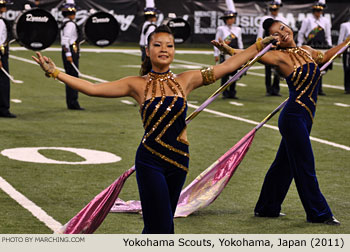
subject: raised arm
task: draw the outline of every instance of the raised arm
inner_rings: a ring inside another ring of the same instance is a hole
[[[225,43],[220,39],[218,40],[214,40],[210,42],[221,51],[226,54],[228,54],[232,56],[236,54],[238,54],[244,51],[245,50],[241,49],[232,48]],[[273,51],[268,51],[270,52],[265,53],[259,60],[260,63],[268,65],[272,65],[274,66],[279,65],[280,61],[280,54]]]
[[[279,38],[277,37],[270,36],[252,45],[246,49],[232,56],[228,59],[222,63],[211,67],[206,70],[198,71],[188,71],[183,73],[179,75],[180,82],[186,83],[186,88],[187,94],[192,90],[199,87],[204,84],[212,83],[226,75],[236,70],[244,64],[249,60],[253,58],[259,51],[273,40]]]
[[[133,87],[132,84],[136,82],[139,82],[141,77],[127,77],[116,81],[97,84],[94,84],[86,80],[80,79],[64,73],[59,71],[51,59],[41,55],[38,51],[37,53],[37,57],[31,56],[41,67],[45,72],[47,77],[52,77],[56,78],[65,83],[72,88],[90,96],[105,97],[118,97],[129,96],[133,97],[138,101],[138,96]]]
[[[326,51],[324,54],[318,50],[316,50],[308,46],[304,46],[301,48],[307,49],[305,50],[309,51],[312,56],[313,59],[320,65],[321,65],[327,62],[343,47],[350,41],[350,35],[347,39],[338,45]]]

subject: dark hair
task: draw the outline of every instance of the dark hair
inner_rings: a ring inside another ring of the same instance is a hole
[[[160,25],[151,33],[150,34],[147,39],[147,47],[149,47],[152,36],[158,33],[167,33],[173,36],[174,38],[174,36],[170,28],[166,25]],[[140,75],[142,76],[149,73],[151,71],[152,67],[151,61],[147,54],[143,62],[142,63],[140,71]]]
[[[269,30],[270,28],[273,24],[278,22],[283,24],[290,28],[292,30],[288,25],[281,21],[275,19],[269,18],[267,19],[263,22],[264,35],[265,36],[263,37],[268,36],[270,35]]]
[[[270,35],[269,32],[270,27],[275,23],[280,21],[270,18],[268,18],[263,22],[264,36],[268,36]]]
[[[76,12],[74,11],[62,11],[62,13],[63,17],[67,17],[71,15],[76,15]]]

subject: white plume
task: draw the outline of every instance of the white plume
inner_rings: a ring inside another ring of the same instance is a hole
[[[155,5],[154,0],[146,0],[146,4],[145,7],[148,8],[155,8]]]
[[[236,12],[235,5],[234,6],[234,1],[232,0],[226,0],[226,5],[228,10],[234,12]]]
[[[275,4],[281,5],[282,3],[282,1],[280,0],[275,0],[275,2],[274,0]]]

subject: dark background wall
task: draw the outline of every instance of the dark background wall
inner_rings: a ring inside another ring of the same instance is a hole
[[[224,0],[155,0],[156,7],[162,12],[159,16],[159,22],[167,18],[169,13],[174,13],[178,16],[182,17],[190,23],[192,34],[186,43],[208,43],[215,35],[216,27],[223,24],[220,17],[226,9],[226,5]],[[85,21],[89,14],[90,9],[100,10],[112,13],[117,19],[121,26],[121,32],[118,38],[118,42],[138,42],[141,26],[144,20],[143,16],[144,0],[75,0],[78,8],[77,17],[78,24],[82,25]],[[242,27],[244,44],[249,44],[255,41],[258,27],[261,19],[267,12],[267,5],[268,1],[257,1],[235,1],[235,5],[238,13],[237,24]],[[350,19],[350,4],[349,0],[339,0],[335,1],[327,1],[327,7],[325,10],[325,17],[330,19],[332,23],[332,35],[333,43],[337,42],[340,24]],[[303,18],[309,13],[311,13],[311,8],[314,1],[282,1],[284,4],[280,12],[288,19],[288,23],[296,33]],[[50,11],[58,21],[63,19],[59,9],[64,0],[41,0],[40,8]],[[21,12],[25,4],[29,4],[33,5],[34,1],[26,0],[15,0],[13,5],[9,9],[5,16],[6,20],[14,21]]]

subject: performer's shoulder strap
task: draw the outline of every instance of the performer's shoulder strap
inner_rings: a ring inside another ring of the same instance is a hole
[[[60,26],[60,30],[63,30],[68,23],[72,22],[76,27],[78,35],[78,37],[77,41],[79,42],[83,40],[83,36],[82,32],[80,28],[77,24],[77,23],[71,20],[67,20],[67,21],[62,22]]]

